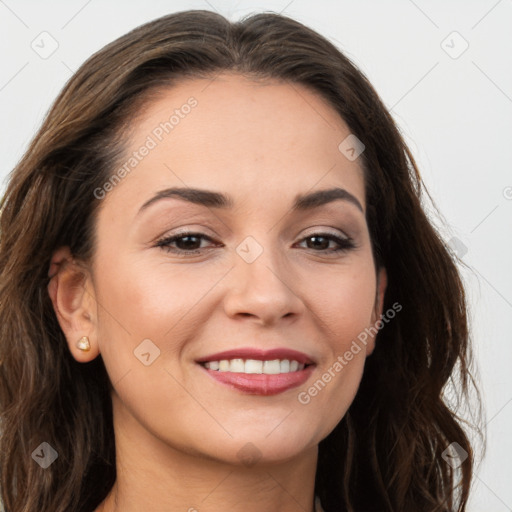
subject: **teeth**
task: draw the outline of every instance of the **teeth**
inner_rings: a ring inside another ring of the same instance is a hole
[[[245,370],[245,364],[243,359],[234,359],[229,362],[229,371],[234,372],[244,372]]]
[[[264,361],[263,364],[263,373],[268,374],[279,374],[280,372],[280,360],[273,360],[269,361]]]
[[[219,370],[219,368],[220,366],[218,361],[211,361],[213,362],[205,363],[210,366],[207,366],[207,367],[212,370]]]
[[[266,361],[236,358],[231,360],[209,361],[204,364],[207,369],[225,372],[231,372],[253,374],[266,374],[273,375],[281,373],[288,373],[303,370],[305,365],[295,360],[268,360]]]
[[[247,360],[245,363],[243,372],[245,373],[258,374],[262,374],[263,372],[263,361],[257,360]],[[229,371],[234,371],[230,367]]]

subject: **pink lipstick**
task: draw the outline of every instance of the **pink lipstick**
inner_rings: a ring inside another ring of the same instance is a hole
[[[280,348],[264,351],[260,349],[242,348],[220,352],[199,358],[195,361],[214,379],[223,384],[249,394],[256,394],[265,396],[274,395],[303,384],[310,376],[316,364],[313,358],[301,352],[284,348]]]

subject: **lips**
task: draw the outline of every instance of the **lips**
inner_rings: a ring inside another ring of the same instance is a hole
[[[211,378],[222,385],[246,394],[269,396],[278,394],[301,385],[307,381],[316,367],[316,361],[310,356],[302,352],[285,348],[279,348],[267,350],[248,348],[239,348],[211,354],[196,360],[200,368]],[[283,360],[294,361],[300,365],[298,370],[287,373],[270,374],[254,373],[245,373],[213,370],[204,365],[213,361],[234,360],[244,360],[268,361]]]
[[[306,367],[302,370],[289,373],[272,375],[262,374],[249,374],[213,371],[200,366],[198,367],[215,381],[222,385],[246,394],[267,396],[276,395],[288,390],[299,386],[305,383],[309,379],[315,368],[314,364]]]
[[[282,360],[286,359],[291,360],[295,360],[302,364],[309,365],[316,364],[315,360],[306,354],[295,350],[284,348],[278,348],[269,350],[265,350],[250,348],[239,348],[211,354],[207,356],[196,359],[196,363],[204,363],[210,361],[215,361],[235,359],[251,359],[264,361],[267,360],[274,360],[278,359]]]

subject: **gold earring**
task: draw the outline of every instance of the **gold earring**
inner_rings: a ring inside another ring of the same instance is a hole
[[[83,351],[89,351],[91,348],[89,340],[87,336],[83,336],[76,344],[77,348]]]

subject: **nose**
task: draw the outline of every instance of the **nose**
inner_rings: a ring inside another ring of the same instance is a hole
[[[291,318],[298,317],[304,310],[305,306],[300,297],[300,292],[297,279],[285,261],[273,252],[265,248],[258,258],[250,263],[235,253],[235,267],[230,273],[228,288],[224,298],[224,308],[227,315],[233,318],[238,317],[250,317],[253,321],[265,326],[274,325],[282,318]]]

